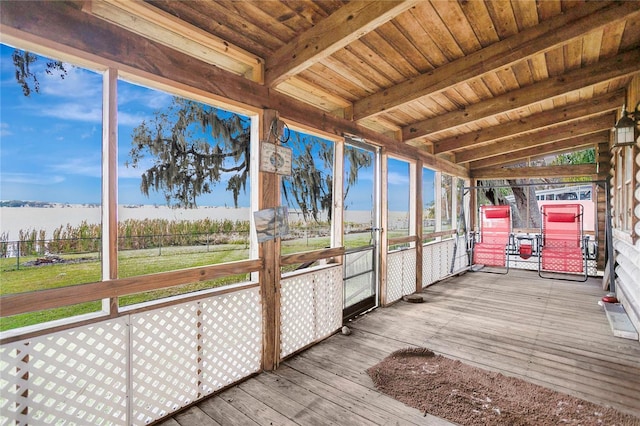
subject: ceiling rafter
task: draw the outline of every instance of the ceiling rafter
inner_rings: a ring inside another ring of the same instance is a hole
[[[418,0],[403,0],[399,1],[385,1],[381,2],[361,1],[350,2],[340,9],[282,47],[266,60],[265,81],[266,85],[273,87],[327,57],[414,6]]]
[[[477,179],[514,179],[521,178],[525,179],[540,178],[555,178],[578,177],[594,177],[597,173],[597,164],[581,164],[579,165],[563,165],[545,166],[525,167],[497,168],[476,170],[471,173],[471,177]]]
[[[640,10],[630,2],[614,3],[592,2],[570,10],[566,13],[523,31],[511,37],[444,65],[434,70],[362,99],[354,103],[354,119],[359,120],[408,103],[428,95],[444,90],[450,86],[470,80],[545,52],[583,36],[589,32],[604,28],[612,23],[640,15]]]
[[[610,135],[610,130],[606,130],[586,135],[581,135],[570,138],[557,141],[542,145],[537,145],[527,149],[502,154],[475,161],[469,162],[469,168],[472,170],[505,165],[514,164],[527,159],[534,159],[546,156],[551,154],[555,155],[589,148],[601,143],[608,142]]]
[[[434,133],[464,125],[470,122],[512,111],[555,97],[569,94],[580,89],[624,77],[628,77],[640,72],[640,47],[589,66],[571,71],[557,77],[551,78],[495,97],[475,104],[470,105],[463,109],[446,113],[439,116],[408,125],[403,128],[403,141],[415,140]]]
[[[463,151],[455,154],[455,163],[467,163],[471,161],[476,161],[508,153],[514,158],[518,155],[518,151],[556,142],[562,140],[587,135],[605,130],[610,130],[613,126],[615,122],[615,114],[608,114],[599,117],[581,121],[576,121],[560,125],[530,134],[521,135],[514,138],[502,141],[489,145]]]
[[[565,122],[582,119],[592,115],[599,115],[607,111],[613,111],[620,108],[625,98],[625,90],[620,90],[614,93],[609,93],[577,103],[566,105],[560,108],[556,108],[503,124],[454,137],[443,139],[433,143],[434,154],[454,151],[491,143],[498,140],[512,137],[541,128],[551,126]]]
[[[566,139],[581,135],[586,135],[604,130],[609,130],[614,126],[616,115],[607,113],[607,114],[582,120],[578,120],[548,128],[544,130],[527,134],[517,136],[513,138],[504,140],[485,146],[469,149],[455,154],[455,159],[457,163],[464,163],[498,155],[508,152],[512,153],[539,145],[555,142],[559,140]]]

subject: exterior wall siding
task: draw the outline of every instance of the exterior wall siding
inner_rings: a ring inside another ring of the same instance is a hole
[[[616,261],[617,265],[615,269],[616,275],[616,293],[618,298],[623,305],[636,330],[640,330],[640,240],[634,245],[617,238],[614,242],[614,248],[616,252]]]

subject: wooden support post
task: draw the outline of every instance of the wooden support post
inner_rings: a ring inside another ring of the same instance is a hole
[[[263,316],[263,347],[262,368],[267,371],[275,370],[278,366],[280,359],[280,254],[280,238],[260,243],[259,248],[259,257],[265,262],[259,278],[261,293]],[[273,208],[279,205],[280,199],[280,176],[274,173],[259,172],[259,209]],[[280,135],[281,124],[276,110],[263,110],[260,131],[260,142],[265,141],[272,143],[278,143],[271,133],[272,125],[274,122],[273,131]]]
[[[334,157],[333,202],[332,218],[331,243],[331,248],[344,246],[344,197],[343,193],[344,183],[344,157],[345,145],[343,140],[335,141]],[[342,263],[342,257],[339,259],[334,259]]]
[[[118,254],[117,250],[118,242],[117,231],[118,223],[117,218],[118,196],[117,178],[118,156],[117,145],[118,141],[117,136],[117,85],[118,73],[116,69],[108,68],[103,75],[103,124],[102,147],[103,158],[102,165],[103,184],[102,191],[102,243],[101,253],[102,263],[102,280],[118,279]],[[118,313],[118,297],[103,300],[103,310],[108,311],[111,317],[116,317]]]
[[[469,194],[470,198],[469,205],[469,227],[468,232],[472,232],[475,231],[476,223],[477,199],[477,191],[478,180],[474,178],[470,180],[470,185],[473,189],[470,190]]]
[[[606,216],[608,207],[607,205],[606,188],[595,185],[592,191],[592,199],[595,200],[597,208],[596,215],[596,224],[598,231],[597,243],[598,245],[598,255],[597,268],[601,270],[605,269],[606,245],[605,235],[606,229]],[[608,142],[604,142],[597,145],[596,150],[596,161],[598,169],[598,180],[606,181],[610,178],[611,164],[611,155]]]
[[[380,222],[381,226],[379,245],[380,254],[379,255],[380,260],[379,277],[379,296],[380,306],[387,306],[387,275],[388,237],[387,233],[388,225],[388,154],[383,150],[380,157],[381,165],[380,182],[381,186],[380,197],[380,203],[381,209],[380,214],[381,218]]]
[[[418,160],[415,166],[416,170],[415,175],[415,223],[416,245],[416,292],[420,292],[422,290],[423,262],[423,246],[422,242],[423,228],[423,166],[422,160]]]
[[[442,231],[442,171],[436,171],[434,178],[434,189],[435,211],[435,229],[434,229],[436,233]],[[436,241],[441,241],[441,236],[436,237]]]

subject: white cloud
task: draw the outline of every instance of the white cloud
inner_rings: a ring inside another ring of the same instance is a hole
[[[96,73],[72,66],[72,65],[65,63],[64,66],[68,73],[62,78],[59,72],[54,71],[51,75],[44,72],[37,74],[40,82],[40,90],[42,94],[50,95],[62,98],[77,98],[81,93],[84,98],[96,98],[100,99],[102,95],[102,76]]]
[[[47,109],[42,109],[42,115],[56,118],[64,120],[71,120],[87,122],[102,123],[102,111],[101,107],[92,106],[90,107],[77,103],[65,103],[63,104],[59,104]]]
[[[119,106],[127,105],[129,103],[142,104],[151,109],[158,110],[168,107],[171,103],[173,95],[157,90],[131,84],[126,82],[120,81],[118,87],[118,102]]]
[[[144,114],[132,114],[122,111],[118,111],[118,125],[135,127],[141,124],[143,120],[148,120],[148,116]]]
[[[140,179],[144,171],[145,171],[149,168],[144,166],[141,166],[137,168],[130,167],[132,166],[127,167],[122,163],[118,168],[118,177],[126,179]]]
[[[48,166],[52,170],[61,173],[73,175],[77,175],[100,178],[102,175],[101,163],[100,159],[95,159],[80,157],[82,158],[70,158],[63,162]]]
[[[13,133],[11,132],[9,124],[2,122],[4,123],[0,123],[0,137],[4,137],[12,135]]]
[[[401,174],[396,172],[389,172],[388,175],[388,184],[391,185],[409,185],[409,176],[405,174]]]
[[[82,139],[88,139],[100,132],[101,130],[94,126],[89,130],[81,134],[80,137]]]
[[[371,169],[362,169],[360,170],[359,170],[357,175],[358,179],[359,182],[366,181],[373,181],[373,170]]]
[[[24,173],[3,173],[2,178],[3,184],[21,184],[44,185],[48,185],[60,183],[66,179],[62,176],[58,175],[34,174]]]

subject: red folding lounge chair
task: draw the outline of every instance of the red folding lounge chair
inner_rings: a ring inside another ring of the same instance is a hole
[[[473,244],[473,264],[479,266],[481,265],[495,267],[506,268],[504,273],[508,273],[509,264],[507,252],[511,239],[511,210],[509,205],[502,205],[498,206],[481,206],[479,211],[480,229],[479,240]]]
[[[583,206],[579,204],[556,204],[554,205],[542,205],[541,210],[542,219],[540,241],[540,253],[538,265],[538,272],[540,277],[570,280],[575,281],[587,281],[587,268],[586,243],[583,236]],[[554,276],[543,276],[543,272],[551,272],[557,274],[579,274],[582,279],[573,279]]]

